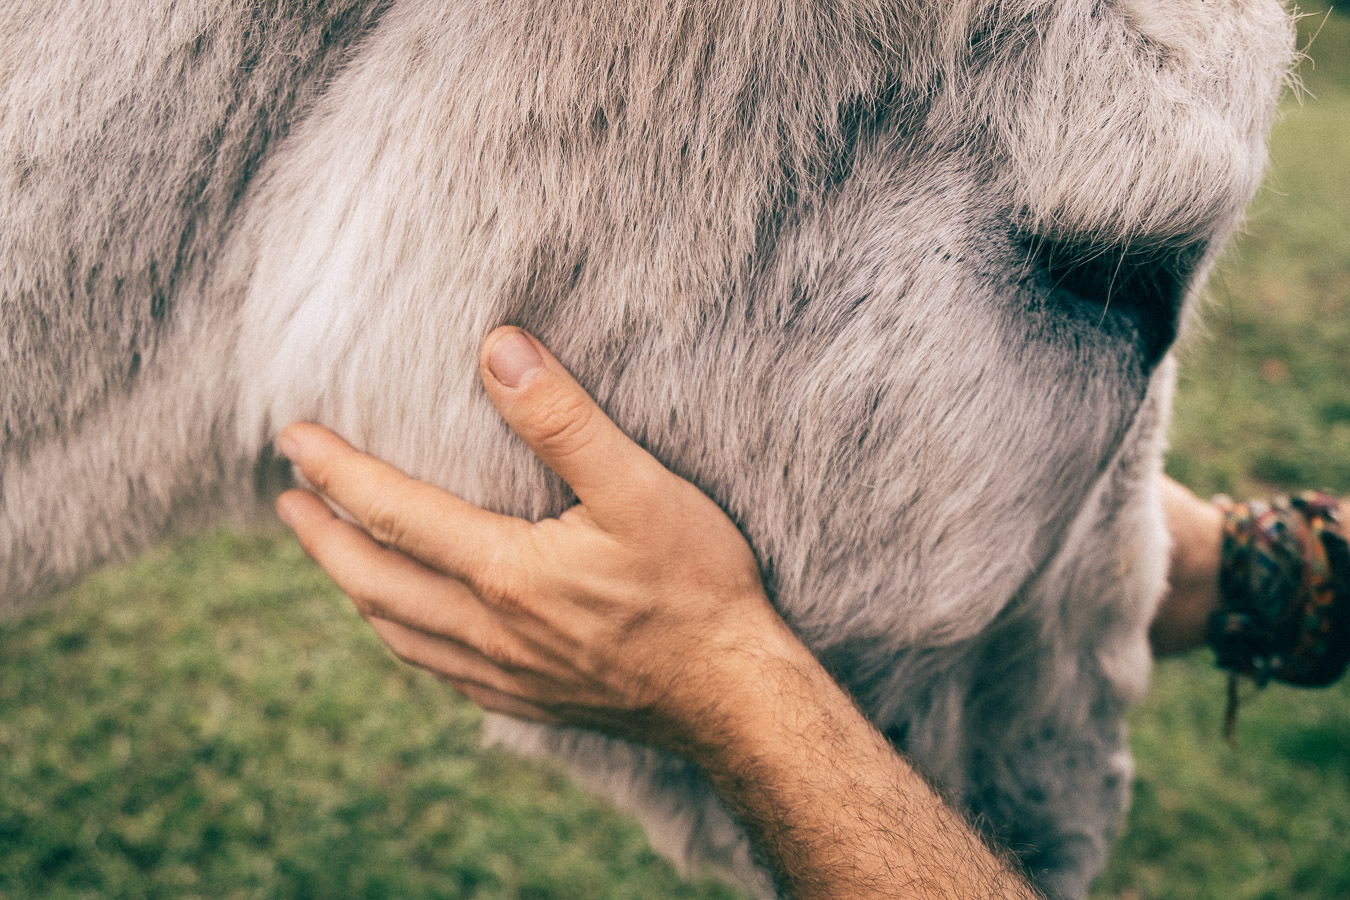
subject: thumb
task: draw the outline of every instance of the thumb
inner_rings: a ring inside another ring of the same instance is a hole
[[[479,366],[487,392],[508,424],[540,458],[569,485],[600,526],[628,520],[640,509],[650,487],[662,478],[675,478],[660,463],[620,430],[566,370],[537,340],[518,328],[506,327],[493,331],[484,342]]]

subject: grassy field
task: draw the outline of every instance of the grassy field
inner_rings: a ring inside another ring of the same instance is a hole
[[[397,666],[293,543],[281,536],[220,533],[164,548],[87,581],[43,614],[0,626],[0,897],[201,896],[531,898],[732,898],[738,894],[712,881],[684,882],[649,851],[637,827],[550,772],[477,747],[478,714],[429,678]],[[1274,168],[1244,234],[1212,282],[1208,326],[1188,338],[1170,469],[1197,490],[1242,493],[1315,485],[1350,493],[1350,17],[1329,19],[1313,47],[1302,105],[1291,101],[1273,141]],[[1128,828],[1093,896],[1100,898],[1350,898],[1350,684],[1317,694],[1272,687],[1243,705],[1237,751],[1220,741],[1223,679],[1201,655],[1159,665],[1150,697],[1132,716],[1139,782]]]

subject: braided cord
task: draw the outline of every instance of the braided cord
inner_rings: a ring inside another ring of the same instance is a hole
[[[1350,551],[1336,515],[1337,503],[1334,497],[1319,492],[1306,492],[1292,498],[1234,503],[1226,498],[1215,498],[1225,513],[1219,581],[1220,606],[1207,619],[1207,638],[1216,653],[1218,666],[1230,672],[1225,734],[1231,742],[1236,720],[1238,676],[1247,676],[1262,688],[1272,679],[1300,686],[1325,686],[1337,680],[1350,664]]]

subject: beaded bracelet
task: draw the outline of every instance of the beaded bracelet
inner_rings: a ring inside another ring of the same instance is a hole
[[[1326,686],[1339,679],[1350,663],[1350,550],[1337,517],[1337,501],[1326,493],[1306,492],[1292,498],[1280,498],[1269,504],[1258,501],[1235,503],[1222,496],[1215,501],[1225,512],[1219,579],[1219,606],[1207,619],[1207,640],[1216,653],[1217,665],[1229,673],[1225,736],[1232,743],[1238,703],[1238,676],[1248,676],[1261,688],[1273,679],[1300,686]]]

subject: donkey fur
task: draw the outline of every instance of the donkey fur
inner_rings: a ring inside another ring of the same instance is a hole
[[[175,530],[259,512],[286,480],[268,445],[287,421],[318,420],[411,473],[494,509],[534,518],[558,513],[572,498],[506,430],[477,385],[477,344],[493,326],[513,322],[537,333],[627,431],[728,509],[754,544],[778,608],[884,731],[1058,897],[1083,896],[1127,805],[1130,771],[1121,714],[1148,677],[1147,624],[1163,585],[1167,545],[1154,485],[1174,368],[1166,354],[1190,295],[1260,181],[1266,133],[1292,52],[1290,20],[1278,0],[787,0],[622,2],[595,0],[9,0],[0,18],[0,608],[16,613],[78,574]],[[693,768],[663,753],[590,734],[495,721],[492,734],[517,748],[553,755],[646,820],[654,845],[684,866],[713,865],[772,896],[744,835]]]

